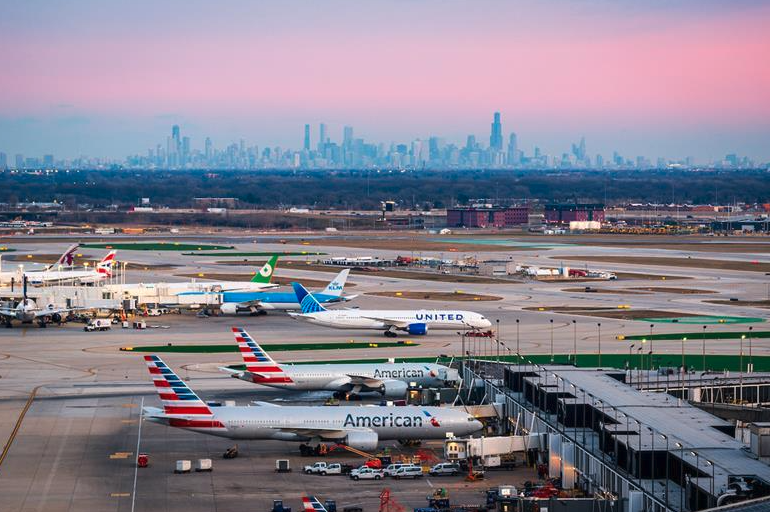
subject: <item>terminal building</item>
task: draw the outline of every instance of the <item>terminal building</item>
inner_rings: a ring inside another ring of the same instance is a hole
[[[463,377],[466,382],[476,382],[477,395],[488,397],[503,410],[511,430],[544,437],[540,456],[551,477],[561,479],[563,489],[581,489],[588,494],[615,501],[620,512],[690,512],[713,509],[740,512],[770,510],[770,423],[750,425],[750,442],[743,442],[736,437],[736,426],[682,399],[697,390],[687,383],[688,391],[676,397],[668,391],[685,386],[685,378],[678,384],[669,378],[669,386],[655,390],[638,388],[631,380],[632,372],[558,365],[476,363],[464,364]]]
[[[511,206],[507,207],[491,206],[477,207],[473,206],[469,207],[448,208],[446,217],[447,221],[447,227],[482,228],[501,228],[521,226],[527,224],[530,210],[528,206]]]
[[[568,224],[571,222],[580,222],[595,221],[600,223],[605,221],[605,204],[587,204],[575,203],[573,204],[547,204],[544,209],[545,221],[550,224]]]

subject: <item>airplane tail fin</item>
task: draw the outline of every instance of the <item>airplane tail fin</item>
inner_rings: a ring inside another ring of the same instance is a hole
[[[56,262],[46,267],[45,266],[46,270],[60,266],[72,266],[74,261],[75,253],[79,247],[79,242],[70,246],[60,257]]]
[[[296,295],[298,301],[300,305],[302,314],[305,314],[326,311],[326,309],[316,300],[314,296],[307,291],[304,286],[299,283],[294,282],[291,283]]]
[[[327,286],[321,293],[327,295],[338,297],[342,295],[346,281],[350,272],[350,268],[346,268],[339,273]]]
[[[106,276],[107,277],[111,277],[113,268],[115,261],[116,249],[108,253],[101,261],[96,268],[98,273]]]
[[[314,496],[307,496],[302,498],[304,510],[304,512],[327,512],[327,510],[321,502]]]
[[[209,417],[213,416],[211,409],[165,364],[158,355],[146,355],[144,357],[153,381],[164,407],[164,413],[168,415]]]
[[[233,327],[232,331],[234,335],[244,362],[246,366],[246,370],[253,375],[253,379],[255,383],[288,383],[293,382],[286,374],[280,365],[275,362],[253,339],[243,328]]]
[[[276,268],[279,255],[273,255],[259,270],[253,277],[251,280],[252,283],[270,283],[275,269]]]

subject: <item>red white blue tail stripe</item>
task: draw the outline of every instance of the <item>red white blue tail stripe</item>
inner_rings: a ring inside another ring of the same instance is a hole
[[[165,415],[196,416],[203,416],[210,417],[214,415],[209,407],[163,362],[159,356],[153,355],[148,355],[144,357],[154,384],[158,392],[164,407]]]
[[[259,346],[247,332],[241,328],[233,327],[232,330],[234,335],[244,362],[246,366],[246,370],[251,373],[253,382],[263,384],[290,383],[294,382],[286,374],[282,368]]]
[[[304,510],[306,512],[327,512],[326,508],[325,508],[315,496],[308,496],[302,498]]]

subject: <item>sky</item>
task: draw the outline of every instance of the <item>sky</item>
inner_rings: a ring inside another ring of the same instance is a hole
[[[356,137],[378,142],[405,142],[434,135],[462,144],[469,133],[486,142],[493,111],[501,111],[505,136],[515,130],[525,153],[537,145],[547,153],[559,155],[585,134],[589,153],[682,157],[705,161],[734,152],[767,162],[770,156],[770,1],[746,0],[324,0],[185,0],[113,2],[101,0],[31,0],[0,4],[0,151],[70,158],[81,155],[116,158],[142,153],[164,140],[175,122],[199,149],[208,135],[218,148],[242,138],[251,144],[301,148],[304,123],[312,123],[314,144],[319,121],[328,123],[332,139],[342,139],[342,125],[354,125]]]

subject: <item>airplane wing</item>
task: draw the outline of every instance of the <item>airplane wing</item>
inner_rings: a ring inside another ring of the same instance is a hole
[[[361,318],[365,318],[370,320],[382,322],[386,327],[406,328],[410,325],[411,322],[403,321],[397,321],[392,319],[376,317],[364,316]]]
[[[7,317],[15,318],[16,316],[15,309],[0,309],[0,316]]]
[[[269,407],[280,408],[281,406],[279,405],[264,401],[252,401],[252,404],[263,407]]]
[[[38,318],[55,314],[67,314],[78,309],[84,309],[82,308],[45,308],[34,312],[34,318]]]
[[[351,374],[347,374],[350,379],[350,383],[355,386],[379,390],[385,382],[383,380],[369,377]]]
[[[370,433],[374,433],[373,429],[365,428],[335,429],[307,427],[283,427],[276,429],[282,432],[292,433],[306,437],[317,437],[330,440],[343,440],[349,434],[354,431]]]

